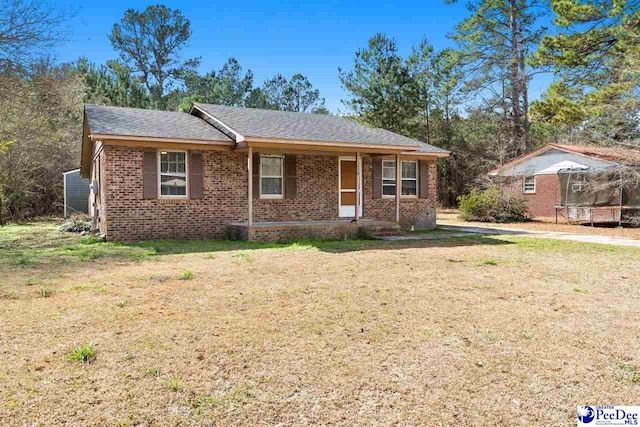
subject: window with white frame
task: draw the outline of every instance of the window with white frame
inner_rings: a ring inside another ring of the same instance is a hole
[[[283,170],[284,160],[283,156],[275,155],[262,155],[260,158],[260,197],[265,198],[281,198],[283,195]]]
[[[187,168],[186,151],[161,151],[159,154],[160,171],[159,176],[160,196],[168,198],[185,198],[187,195]]]
[[[534,176],[527,176],[524,178],[523,185],[523,193],[526,194],[531,194],[536,193],[536,177]]]
[[[585,190],[586,184],[586,176],[583,174],[578,174],[573,177],[571,177],[571,180],[576,182],[572,182],[572,191],[575,192],[581,192]]]
[[[401,161],[401,195],[408,197],[417,196],[418,186],[418,180],[417,161]],[[382,161],[382,195],[391,197],[396,195],[396,161]]]
[[[396,170],[394,161],[382,161],[382,196],[395,196],[396,176],[395,170]]]
[[[417,161],[403,161],[401,171],[402,184],[401,193],[402,196],[417,196]]]

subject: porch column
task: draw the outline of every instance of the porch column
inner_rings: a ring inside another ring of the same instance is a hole
[[[253,151],[251,146],[249,146],[248,149],[247,165],[248,175],[248,226],[252,226],[253,222],[252,214],[253,212],[253,172],[252,168],[253,162]]]
[[[400,197],[402,189],[401,188],[401,164],[400,155],[399,152],[396,156],[396,222],[400,223]]]
[[[359,218],[360,203],[361,181],[360,183],[361,177],[360,164],[361,158],[360,153],[356,151],[356,190],[355,213],[355,221],[358,222]]]

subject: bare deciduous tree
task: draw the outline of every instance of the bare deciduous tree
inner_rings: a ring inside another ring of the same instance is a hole
[[[0,0],[0,65],[6,66],[9,62],[22,66],[26,66],[41,55],[46,54],[49,49],[63,40],[64,36],[64,24],[66,20],[65,12],[40,0]]]

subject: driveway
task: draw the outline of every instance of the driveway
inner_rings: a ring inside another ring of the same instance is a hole
[[[446,225],[439,225],[440,229],[449,231],[453,234],[464,233],[470,233],[486,235],[519,235],[528,237],[575,241],[578,242],[588,243],[607,244],[621,246],[640,247],[640,240],[629,239],[623,238],[598,235],[583,235],[570,233],[530,230],[506,227],[476,226]]]

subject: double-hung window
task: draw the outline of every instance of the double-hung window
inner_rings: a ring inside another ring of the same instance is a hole
[[[187,198],[187,166],[186,151],[160,151],[159,158],[160,171],[159,176],[160,196],[166,198]]]
[[[534,176],[527,176],[524,178],[523,185],[523,194],[535,194],[536,192],[536,177]]]
[[[401,170],[402,174],[402,189],[401,196],[417,196],[417,161],[403,161]]]
[[[396,178],[396,166],[395,168],[396,163],[393,161],[382,161],[382,196],[395,196]]]
[[[283,172],[284,160],[283,156],[277,155],[262,155],[260,158],[260,198],[283,198]]]
[[[413,197],[417,196],[418,186],[418,174],[417,161],[401,161],[401,196],[409,197]],[[395,196],[396,192],[396,161],[382,161],[382,195],[390,197]]]

